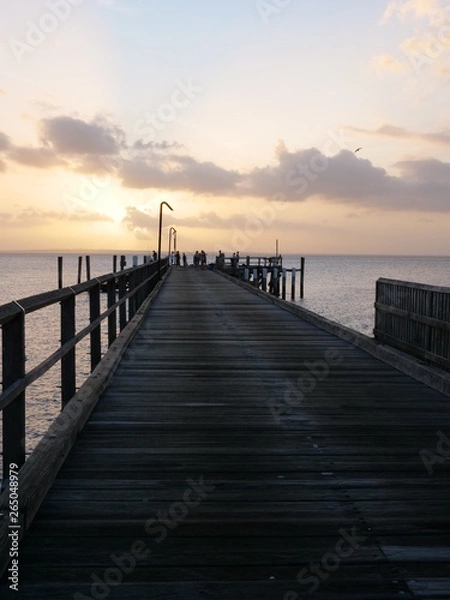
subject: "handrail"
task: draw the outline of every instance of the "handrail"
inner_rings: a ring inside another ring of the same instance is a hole
[[[450,287],[432,285],[382,278],[378,278],[376,285],[375,318],[374,337],[379,342],[391,346],[415,357],[429,364],[450,371]]]
[[[157,261],[102,276],[77,285],[47,292],[8,303],[0,307],[0,324],[2,328],[3,352],[3,390],[0,396],[0,408],[3,420],[3,477],[7,476],[9,465],[13,463],[22,466],[25,461],[25,393],[27,388],[51,369],[57,362],[61,362],[61,411],[76,393],[76,365],[75,346],[90,334],[91,373],[101,360],[101,325],[107,318],[108,330],[108,347],[112,345],[117,336],[117,311],[119,311],[119,330],[122,331],[157,284],[159,280],[158,267],[164,272],[168,269],[168,257],[159,266]],[[61,344],[58,349],[27,373],[25,370],[25,315],[59,303],[61,307]],[[89,293],[89,324],[80,331],[76,333],[75,322],[76,297],[84,293]],[[107,292],[107,309],[100,313],[100,293],[102,289]]]
[[[0,306],[0,325],[6,323],[22,311],[18,306],[19,303],[24,309],[26,315],[70,298],[73,294],[78,295],[89,291],[98,285],[110,282],[140,271],[151,266],[156,268],[156,262],[152,262],[127,269],[117,273],[112,273],[101,276],[82,283],[60,289],[56,289],[10,302]],[[168,259],[161,259],[162,267],[167,260]]]

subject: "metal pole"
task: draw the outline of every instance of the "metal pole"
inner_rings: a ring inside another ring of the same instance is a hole
[[[158,278],[161,279],[161,245],[162,225],[162,209],[164,204],[172,211],[173,211],[172,207],[165,201],[164,201],[160,203],[159,216],[159,225],[158,246]]]

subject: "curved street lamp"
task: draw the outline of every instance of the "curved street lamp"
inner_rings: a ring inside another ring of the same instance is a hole
[[[162,224],[162,211],[163,205],[165,205],[173,212],[173,208],[165,201],[160,202],[159,217],[159,224],[158,247],[158,278],[161,279],[161,244]]]
[[[169,259],[170,261],[171,252],[171,248],[172,234],[173,232],[174,246],[174,252],[176,252],[176,235],[177,231],[174,227],[170,227],[169,232]]]

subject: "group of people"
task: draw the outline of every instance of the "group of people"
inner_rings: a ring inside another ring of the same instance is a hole
[[[216,267],[219,269],[223,270],[225,266],[225,255],[220,249],[219,252],[217,256],[216,257]],[[234,269],[238,267],[240,258],[239,253],[240,252],[235,252],[230,259],[231,267]]]
[[[197,249],[193,257],[193,263],[195,267],[204,266],[206,266],[207,262],[207,256],[204,250],[201,250],[199,253]]]
[[[181,255],[178,250],[170,252],[169,263],[171,265],[187,267],[188,265],[188,261],[185,251]],[[192,263],[194,267],[205,267],[207,264],[207,254],[203,249],[199,252],[197,249],[193,255],[193,261]],[[220,249],[215,261],[216,267],[223,270],[225,266],[225,255]],[[232,268],[238,268],[240,259],[239,252],[235,252],[229,259]],[[159,258],[155,250],[152,254],[153,261],[155,261]]]
[[[186,254],[184,251],[181,255],[179,251],[172,251],[169,257],[169,264],[174,265],[180,267],[182,262],[182,267],[188,267],[188,262]],[[203,249],[199,253],[198,249],[193,256],[193,262],[192,264],[196,267],[203,267],[207,265],[207,255]]]
[[[172,251],[172,252],[169,258],[169,263],[172,265],[181,266],[181,260],[183,263],[183,267],[187,267],[187,257],[185,253],[183,251],[182,256],[178,250],[176,251]]]

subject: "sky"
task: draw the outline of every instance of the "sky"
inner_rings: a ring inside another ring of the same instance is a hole
[[[171,226],[176,228],[179,250],[253,254],[273,254],[277,238],[282,253],[337,254],[450,255],[450,2],[435,0],[151,0],[0,0],[0,251],[151,251],[157,247],[158,218],[161,202],[163,206],[164,240]]]

